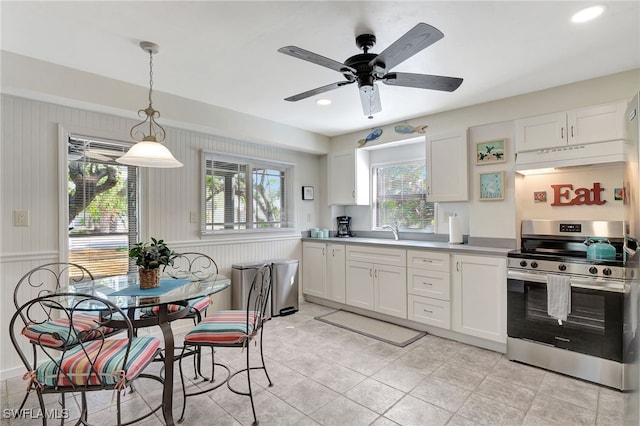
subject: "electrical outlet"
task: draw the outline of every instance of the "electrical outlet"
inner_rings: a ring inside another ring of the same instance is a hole
[[[14,210],[14,226],[18,226],[25,227],[29,226],[29,211],[27,210]]]
[[[193,212],[190,212],[190,223],[197,223],[198,221],[198,214],[199,213],[191,211]]]

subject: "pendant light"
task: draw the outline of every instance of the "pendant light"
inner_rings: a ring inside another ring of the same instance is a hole
[[[167,147],[162,144],[166,137],[166,133],[164,128],[155,121],[160,115],[159,111],[155,110],[152,106],[153,70],[153,54],[158,52],[158,46],[153,43],[144,41],[139,44],[142,50],[149,53],[149,73],[150,79],[148,100],[149,98],[149,104],[147,108],[139,110],[137,114],[145,119],[131,128],[130,135],[133,140],[137,142],[130,148],[126,154],[116,159],[118,163],[134,166],[161,168],[169,168],[182,167],[183,165],[180,161],[176,160]],[[148,134],[144,132],[148,129]]]

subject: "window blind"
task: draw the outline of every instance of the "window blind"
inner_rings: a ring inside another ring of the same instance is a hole
[[[126,273],[136,269],[135,263],[128,258],[128,249],[138,241],[138,178],[137,168],[119,164],[114,161],[128,150],[130,143],[95,139],[79,136],[71,136],[68,141],[68,179],[69,261],[78,263],[88,268],[94,276],[100,276]]]

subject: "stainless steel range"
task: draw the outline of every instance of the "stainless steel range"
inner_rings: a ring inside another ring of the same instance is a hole
[[[624,223],[620,221],[582,221],[528,220],[521,223],[521,248],[508,254],[507,345],[507,358],[623,390],[628,386],[625,382],[625,366],[634,355],[630,342],[629,295],[633,270],[625,267],[624,240]],[[560,277],[570,286],[569,311],[564,322],[550,316],[550,306],[555,301],[549,298],[548,281]],[[608,251],[606,256],[600,256],[586,245],[585,240],[598,238]]]

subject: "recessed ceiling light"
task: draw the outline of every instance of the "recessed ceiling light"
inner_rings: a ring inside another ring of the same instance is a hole
[[[319,105],[324,106],[332,104],[330,99],[319,99],[315,102]]]
[[[601,15],[605,11],[605,6],[601,5],[594,5],[596,6],[591,6],[581,10],[577,12],[572,16],[571,21],[575,23],[581,23],[589,21],[594,19]]]

